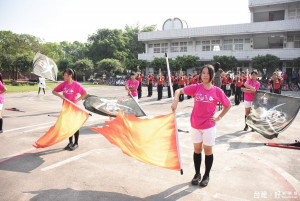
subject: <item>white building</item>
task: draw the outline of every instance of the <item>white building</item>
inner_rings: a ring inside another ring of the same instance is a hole
[[[198,56],[201,61],[211,61],[215,55],[235,56],[239,61],[242,68],[251,68],[251,59],[256,56],[261,55],[271,54],[280,58],[283,70],[290,74],[294,70],[298,71],[300,69],[292,67],[292,60],[300,56],[300,1],[290,0],[249,0],[249,9],[251,13],[250,23],[192,28],[185,28],[173,25],[173,29],[169,27],[163,31],[145,32],[139,34],[138,39],[145,44],[145,52],[137,56],[141,60],[151,61],[156,57],[164,57],[164,53],[167,52],[170,58],[175,58],[178,56],[189,55]]]

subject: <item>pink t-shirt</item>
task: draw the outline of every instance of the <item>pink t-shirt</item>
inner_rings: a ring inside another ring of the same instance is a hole
[[[4,93],[0,94],[0,104],[3,104],[4,102]],[[1,92],[4,88],[5,90],[5,88],[2,82],[0,80],[0,90]]]
[[[129,88],[133,88],[137,89],[133,91],[131,91],[132,96],[135,97],[138,95],[137,91],[139,85],[139,81],[137,80],[136,80],[133,82],[132,80],[128,80],[126,83],[126,84]]]
[[[260,82],[256,81],[257,82],[253,82],[252,79],[248,79],[246,82],[247,84],[252,86],[257,90],[259,90],[260,86]],[[256,93],[244,93],[244,100],[247,101],[252,102],[254,99]]]
[[[207,129],[213,127],[216,123],[212,121],[210,121],[210,117],[212,117],[215,113],[217,109],[217,103],[219,102],[225,107],[227,107],[230,103],[230,101],[221,89],[215,86],[212,86],[209,90],[205,89],[202,83],[197,83],[199,84],[195,84],[184,87],[184,92],[185,94],[190,96],[194,96],[194,105],[193,110],[191,116],[191,126],[196,129]]]
[[[71,101],[75,101],[78,93],[82,95],[83,94],[87,91],[78,83],[79,82],[73,81],[73,83],[69,85],[67,81],[64,81],[55,88],[54,91],[59,92],[63,92],[63,96],[69,100]]]

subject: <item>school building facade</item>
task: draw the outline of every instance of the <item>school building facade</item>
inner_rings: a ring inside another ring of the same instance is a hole
[[[145,52],[138,55],[138,59],[150,62],[156,57],[164,57],[165,53],[168,53],[169,58],[175,58],[178,56],[189,55],[198,56],[200,61],[207,62],[211,61],[215,55],[222,56],[232,56],[236,57],[240,64],[239,68],[243,70],[247,69],[251,70],[251,59],[256,56],[261,55],[271,54],[280,58],[280,64],[283,70],[290,74],[294,71],[298,72],[300,67],[293,67],[292,60],[300,56],[300,1],[290,0],[249,0],[248,4],[251,15],[250,18],[250,23],[191,28],[183,28],[179,18],[174,18],[172,25],[172,20],[166,21],[162,31],[144,32],[139,34],[138,39],[145,44]]]

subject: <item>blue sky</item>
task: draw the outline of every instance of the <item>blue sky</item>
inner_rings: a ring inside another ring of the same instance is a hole
[[[248,8],[248,0],[211,0],[207,1],[195,0],[176,1],[172,0],[153,0],[149,1],[137,0],[65,0],[0,0],[0,31],[9,30],[18,34],[23,33],[29,34],[43,39],[48,42],[60,42],[65,40],[71,42],[75,41],[86,42],[89,35],[94,34],[99,28],[120,29],[124,29],[125,25],[135,26],[137,23],[141,26],[156,25],[160,31],[163,23],[166,19],[177,17],[187,22],[189,27],[197,27],[229,24],[250,23],[250,12]]]

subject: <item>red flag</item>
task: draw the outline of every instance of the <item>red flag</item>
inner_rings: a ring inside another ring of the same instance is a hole
[[[166,115],[158,116],[152,119],[140,119],[132,115],[124,115],[121,110],[115,119],[105,122],[109,125],[98,128],[90,128],[93,130],[101,134],[109,140],[113,144],[117,146],[126,154],[140,161],[153,165],[169,169],[180,170],[180,166],[179,157],[177,149],[175,122],[173,113]]]
[[[44,148],[53,145],[66,139],[70,137],[85,123],[89,116],[89,114],[83,110],[76,106],[68,100],[64,100],[62,108],[60,115],[55,124],[55,125],[50,128],[47,133],[40,138],[33,146],[37,148]]]

